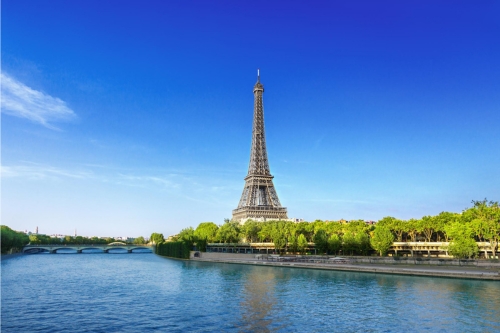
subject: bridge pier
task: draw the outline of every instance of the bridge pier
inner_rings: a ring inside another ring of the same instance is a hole
[[[82,250],[77,250],[77,253],[82,253]]]
[[[52,254],[56,254],[57,253],[56,250],[50,250],[49,253]]]
[[[132,253],[132,250],[130,249],[127,250],[128,253]]]
[[[103,252],[105,253],[109,253],[109,249],[104,249]]]

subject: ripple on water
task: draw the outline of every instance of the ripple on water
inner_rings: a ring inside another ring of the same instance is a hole
[[[334,272],[284,268],[190,262],[170,260],[150,254],[60,254],[54,255],[28,255],[2,261],[2,332],[188,332],[322,332],[327,331],[350,332],[393,332],[412,331],[449,332],[500,331],[499,307],[500,284],[496,282],[367,274],[351,272]]]

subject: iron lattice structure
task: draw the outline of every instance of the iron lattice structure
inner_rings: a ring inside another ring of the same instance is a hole
[[[265,137],[263,99],[264,87],[260,82],[260,76],[258,71],[258,78],[253,90],[254,96],[254,107],[252,137],[250,160],[247,177],[244,178],[245,184],[242,195],[237,208],[233,210],[232,219],[238,221],[244,221],[248,219],[265,220],[274,220],[287,219],[287,209],[281,205],[273,183],[273,177],[270,172]]]

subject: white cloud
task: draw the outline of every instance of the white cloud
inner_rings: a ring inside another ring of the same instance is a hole
[[[82,168],[62,168],[25,161],[22,165],[1,165],[1,178],[5,181],[10,180],[60,182],[71,181],[98,182],[133,188],[140,188],[173,194],[178,198],[206,204],[227,204],[228,195],[236,193],[240,195],[241,182],[233,183],[227,183],[226,179],[215,178],[211,176],[204,178],[194,178],[178,172],[159,172],[152,174],[141,172],[123,173],[112,167],[105,167],[98,165],[86,165]]]
[[[1,177],[4,178],[19,178],[17,177],[28,179],[56,179],[63,178],[86,179],[95,178],[92,172],[84,171],[70,171],[62,169],[49,166],[35,165],[31,165],[27,166],[25,165],[23,166],[1,166]]]
[[[133,186],[141,185],[144,186],[148,183],[154,184],[164,188],[177,188],[181,186],[172,179],[177,179],[176,175],[168,175],[167,177],[163,176],[141,176],[131,175],[119,174],[119,183],[122,184]]]
[[[1,73],[1,111],[6,114],[30,120],[51,129],[58,129],[49,123],[60,121],[66,121],[76,118],[75,112],[68,107],[65,102],[58,98],[33,89],[18,81],[5,73]]]

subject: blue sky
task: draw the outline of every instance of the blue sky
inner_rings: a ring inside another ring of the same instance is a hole
[[[405,219],[447,211],[461,212],[474,199],[500,200],[500,4],[496,1],[321,1],[253,2],[215,1],[51,1],[3,0],[2,5],[2,124],[2,223],[19,230],[39,228],[41,233],[73,234],[75,227],[80,235],[149,236],[152,231],[171,234],[204,221],[223,222],[237,206],[248,167],[256,69],[261,69],[269,160],[277,192],[290,217],[336,220],[340,218],[374,220],[390,215]]]

